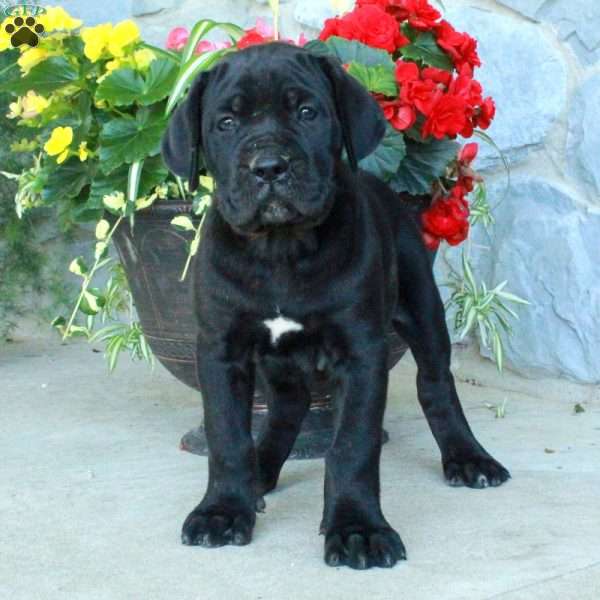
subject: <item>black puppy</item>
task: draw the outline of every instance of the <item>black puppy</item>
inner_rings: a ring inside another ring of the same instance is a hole
[[[451,349],[443,307],[419,231],[389,188],[369,174],[349,168],[340,158],[345,147],[351,167],[375,150],[385,131],[384,119],[378,105],[360,85],[333,61],[285,44],[269,44],[232,54],[195,81],[187,98],[174,115],[163,143],[163,156],[172,171],[196,184],[198,151],[217,182],[213,207],[209,209],[195,266],[196,309],[198,321],[197,372],[203,395],[205,426],[210,450],[208,488],[202,501],[184,521],[182,543],[209,547],[250,542],[255,519],[255,509],[263,494],[273,489],[309,406],[308,384],[317,370],[326,371],[338,386],[336,433],[326,458],[325,496],[322,530],[325,534],[325,561],[331,565],[346,564],[353,568],[388,567],[406,556],[402,541],[381,512],[379,470],[382,425],[388,384],[386,332],[392,324],[409,344],[418,365],[418,397],[441,452],[444,472],[449,484],[475,487],[498,486],[510,475],[476,440],[463,414],[449,368]],[[268,424],[255,447],[250,431],[251,403],[257,369],[265,382],[269,408]]]

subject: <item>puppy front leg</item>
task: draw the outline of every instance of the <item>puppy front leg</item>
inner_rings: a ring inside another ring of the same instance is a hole
[[[388,382],[387,361],[387,345],[384,341],[369,344],[365,341],[364,345],[360,344],[360,356],[348,361],[341,376],[341,402],[333,444],[326,456],[325,499],[322,530],[325,534],[325,562],[331,566],[346,565],[356,569],[362,569],[374,566],[390,567],[406,556],[404,547],[399,536],[383,516],[380,504],[380,489],[379,468],[382,439],[382,428]]]
[[[204,407],[204,423],[209,450],[209,479],[206,493],[201,503],[190,513],[183,525],[182,540],[183,544],[216,547],[228,544],[243,545],[250,542],[255,521],[256,498],[255,491],[255,451],[250,429],[251,421],[251,405],[254,382],[254,373],[249,357],[239,361],[227,361],[220,349],[208,347],[198,343],[197,366]]]

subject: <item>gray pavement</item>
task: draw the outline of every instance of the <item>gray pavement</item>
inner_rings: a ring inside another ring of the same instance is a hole
[[[114,375],[107,376],[102,356],[81,343],[64,346],[49,341],[28,339],[0,347],[0,599],[122,600],[274,600],[295,599],[518,600],[600,600],[600,389],[559,381],[530,381],[508,373],[500,378],[490,365],[465,350],[456,350],[454,368],[468,417],[483,444],[512,471],[513,479],[500,489],[452,489],[443,483],[437,450],[417,405],[414,382],[415,366],[408,357],[393,371],[387,425],[392,440],[384,449],[382,469],[383,504],[388,520],[398,529],[408,550],[409,560],[393,569],[354,572],[346,568],[330,569],[322,561],[322,538],[317,533],[322,505],[323,461],[290,462],[285,466],[280,490],[267,498],[267,513],[259,515],[253,545],[212,550],[182,546],[178,540],[182,520],[201,497],[207,479],[206,460],[178,451],[179,436],[201,420],[199,398],[159,367],[152,374],[144,365],[123,363]],[[497,419],[491,407],[504,404],[506,417]],[[586,412],[574,413],[574,404],[580,403]]]

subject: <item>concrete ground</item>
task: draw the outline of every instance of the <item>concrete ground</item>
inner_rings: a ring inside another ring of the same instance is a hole
[[[502,488],[479,490],[449,488],[442,479],[437,450],[415,400],[414,365],[408,357],[393,371],[387,425],[391,438],[382,455],[383,506],[389,521],[399,530],[410,559],[391,570],[352,571],[346,568],[331,569],[322,562],[323,539],[317,533],[322,503],[323,461],[290,462],[285,466],[280,490],[267,498],[267,512],[259,515],[253,545],[212,550],[182,546],[179,541],[181,521],[202,497],[207,475],[206,460],[178,451],[179,436],[201,420],[199,398],[158,367],[152,375],[144,365],[123,363],[109,378],[101,355],[80,344],[63,346],[47,341],[25,340],[0,348],[0,598],[14,600],[98,600],[283,600],[287,599],[450,600],[571,600],[600,600],[600,390],[559,381],[527,381],[508,373],[499,378],[491,365],[463,351],[455,353],[455,371],[468,418],[483,444],[512,471],[513,479]],[[505,418],[496,418],[494,406],[505,404]],[[573,411],[578,402],[585,412]]]

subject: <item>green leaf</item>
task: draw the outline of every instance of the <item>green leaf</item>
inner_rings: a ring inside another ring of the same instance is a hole
[[[395,97],[398,93],[398,87],[396,81],[394,69],[386,66],[380,65],[369,67],[353,61],[349,66],[347,72],[358,80],[367,90],[371,92],[384,94],[386,96]]]
[[[414,42],[400,49],[401,54],[405,59],[422,62],[427,65],[452,72],[454,67],[452,59],[437,45],[434,35],[430,32],[420,32],[417,36]]]
[[[331,56],[334,54],[330,48],[325,42],[317,39],[318,40],[311,40],[305,44],[304,49],[308,51],[315,56],[319,57],[326,56]]]
[[[373,153],[364,159],[360,161],[360,168],[366,170],[384,181],[388,181],[398,170],[405,156],[406,150],[404,138],[402,135],[389,125],[387,125],[385,135],[381,143]]]
[[[90,194],[86,204],[88,208],[95,209],[102,209],[103,205],[102,200],[103,197],[116,191],[126,193],[128,185],[129,172],[130,168],[126,163],[108,175],[104,175],[100,172],[95,176],[90,190]],[[138,192],[138,196],[146,195],[156,186],[164,182],[168,175],[168,171],[162,160],[162,157],[159,155],[145,160],[139,184]]]
[[[360,63],[366,66],[381,66],[394,68],[394,62],[389,53],[384,50],[373,48],[355,40],[347,40],[333,35],[324,42],[325,46],[329,49],[331,55],[335,56],[344,64],[348,64],[354,62]],[[309,50],[315,49],[315,44],[307,44]]]
[[[66,319],[62,316],[58,316],[52,320],[51,325],[52,327],[59,328],[64,327],[67,323]]]
[[[126,346],[126,338],[119,337],[115,339],[115,343],[111,345],[110,350],[108,357],[109,361],[109,371],[113,372],[116,366],[120,352],[121,352],[124,346]]]
[[[191,219],[184,215],[180,215],[175,217],[171,220],[171,224],[178,230],[184,232],[191,231],[195,231],[195,227]]]
[[[172,60],[164,58],[158,58],[150,63],[148,74],[144,78],[140,73],[130,68],[117,69],[113,71],[100,83],[96,92],[96,100],[101,100],[117,106],[124,106],[136,103],[144,106],[153,104],[168,96],[177,78],[178,66]]]
[[[161,101],[169,95],[175,83],[178,73],[178,66],[170,60],[166,59],[155,59],[150,65],[146,78],[144,86],[143,96],[139,99],[139,103],[143,105],[149,105]]]
[[[498,371],[502,372],[503,368],[503,357],[504,353],[501,339],[497,331],[494,331],[493,338],[493,351],[496,361]]]
[[[237,26],[230,23],[222,22],[218,22],[208,19],[204,19],[196,23],[192,29],[188,40],[182,52],[181,63],[180,76],[182,75],[186,65],[191,58],[198,43],[214,28],[220,29],[226,33],[235,44],[244,34],[244,30]]]
[[[412,195],[430,194],[433,182],[443,175],[449,162],[455,158],[459,148],[459,144],[451,140],[433,141],[426,143],[422,143],[406,140],[406,156],[402,162],[397,173],[390,182],[391,187],[398,192],[407,192]]]
[[[127,193],[127,199],[129,203],[134,203],[138,197],[140,184],[144,161],[136,161],[130,166],[128,174]]]
[[[135,70],[127,68],[113,70],[98,86],[95,96],[96,100],[105,101],[116,106],[120,106],[133,104],[137,100],[144,95],[145,83],[141,75]]]
[[[465,281],[468,282],[472,289],[472,290],[476,292],[478,288],[474,276],[470,263],[467,257],[465,252],[463,250],[462,257],[462,264],[464,276]]]
[[[17,80],[11,80],[0,85],[0,92],[11,92],[18,95],[26,94],[30,89],[38,94],[45,95],[73,83],[78,80],[79,74],[76,68],[68,61],[63,57],[57,56],[53,56],[33,67],[27,75]]]
[[[498,291],[497,294],[501,297],[509,301],[519,304],[527,305],[531,305],[532,304],[528,301],[511,293],[502,291]]]
[[[160,107],[139,109],[135,118],[119,118],[108,121],[103,127],[100,134],[100,165],[103,172],[109,174],[125,163],[129,164],[133,162],[157,155],[160,151],[160,142],[166,127],[166,120]]]
[[[170,115],[181,98],[184,96],[185,92],[198,74],[211,68],[226,54],[232,51],[227,49],[209,51],[191,59],[182,68],[170,95],[165,110],[166,116]]]
[[[47,204],[59,204],[66,198],[72,198],[77,197],[85,186],[91,183],[94,171],[92,164],[87,161],[82,162],[76,157],[71,157],[64,163],[60,165],[56,165],[49,173],[42,191],[42,199]]]

